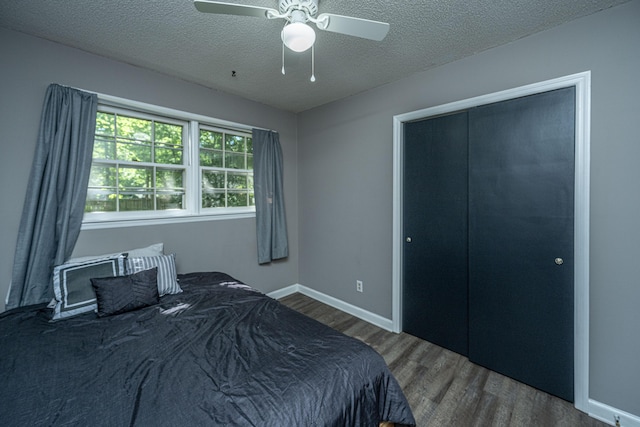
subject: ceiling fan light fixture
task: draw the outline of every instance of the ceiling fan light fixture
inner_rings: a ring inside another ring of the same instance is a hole
[[[290,49],[296,52],[303,52],[312,47],[316,39],[316,35],[313,29],[309,26],[302,22],[292,22],[284,27],[281,33],[281,37],[284,44]]]

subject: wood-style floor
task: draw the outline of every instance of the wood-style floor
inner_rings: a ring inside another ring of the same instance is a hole
[[[279,300],[284,304],[337,330],[367,343],[382,355],[404,391],[419,427],[468,426],[534,426],[538,427],[557,426],[588,426],[599,427],[607,425],[575,409],[572,404],[509,378],[472,363],[467,358],[428,342],[404,333],[394,334],[301,294],[293,294]]]

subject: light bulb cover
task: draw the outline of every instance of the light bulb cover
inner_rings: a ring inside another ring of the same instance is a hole
[[[292,22],[284,27],[281,33],[281,37],[284,44],[290,49],[296,52],[303,52],[309,49],[314,44],[316,37],[314,30],[309,26],[301,22]]]

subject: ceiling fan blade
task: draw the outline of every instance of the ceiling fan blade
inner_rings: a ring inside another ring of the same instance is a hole
[[[386,36],[389,30],[389,24],[382,22],[346,16],[337,15],[329,13],[322,13],[317,18],[318,22],[317,24],[318,28],[323,30],[379,41],[383,40]]]
[[[276,10],[269,8],[236,4],[215,1],[199,0],[194,0],[194,4],[197,10],[201,12],[208,13],[233,15],[261,17],[266,18],[268,13],[271,12],[277,14]]]

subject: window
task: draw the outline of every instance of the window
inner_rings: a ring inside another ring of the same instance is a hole
[[[116,112],[98,111],[96,119],[96,129],[93,153],[93,160],[85,208],[85,212],[109,212],[162,211],[172,209],[185,209],[185,188],[184,143],[187,127],[187,123],[160,121],[150,117],[135,117]]]
[[[155,221],[201,219],[234,215],[255,214],[255,203],[253,185],[253,152],[251,134],[245,129],[229,129],[203,117],[177,114],[164,115],[100,104],[97,112],[92,165],[85,208],[84,228],[99,228],[109,223],[123,225],[123,221]]]
[[[244,135],[225,132],[202,126],[199,130],[199,160],[201,169],[202,195],[202,208],[222,208],[255,206],[253,187],[253,154],[251,138]]]

